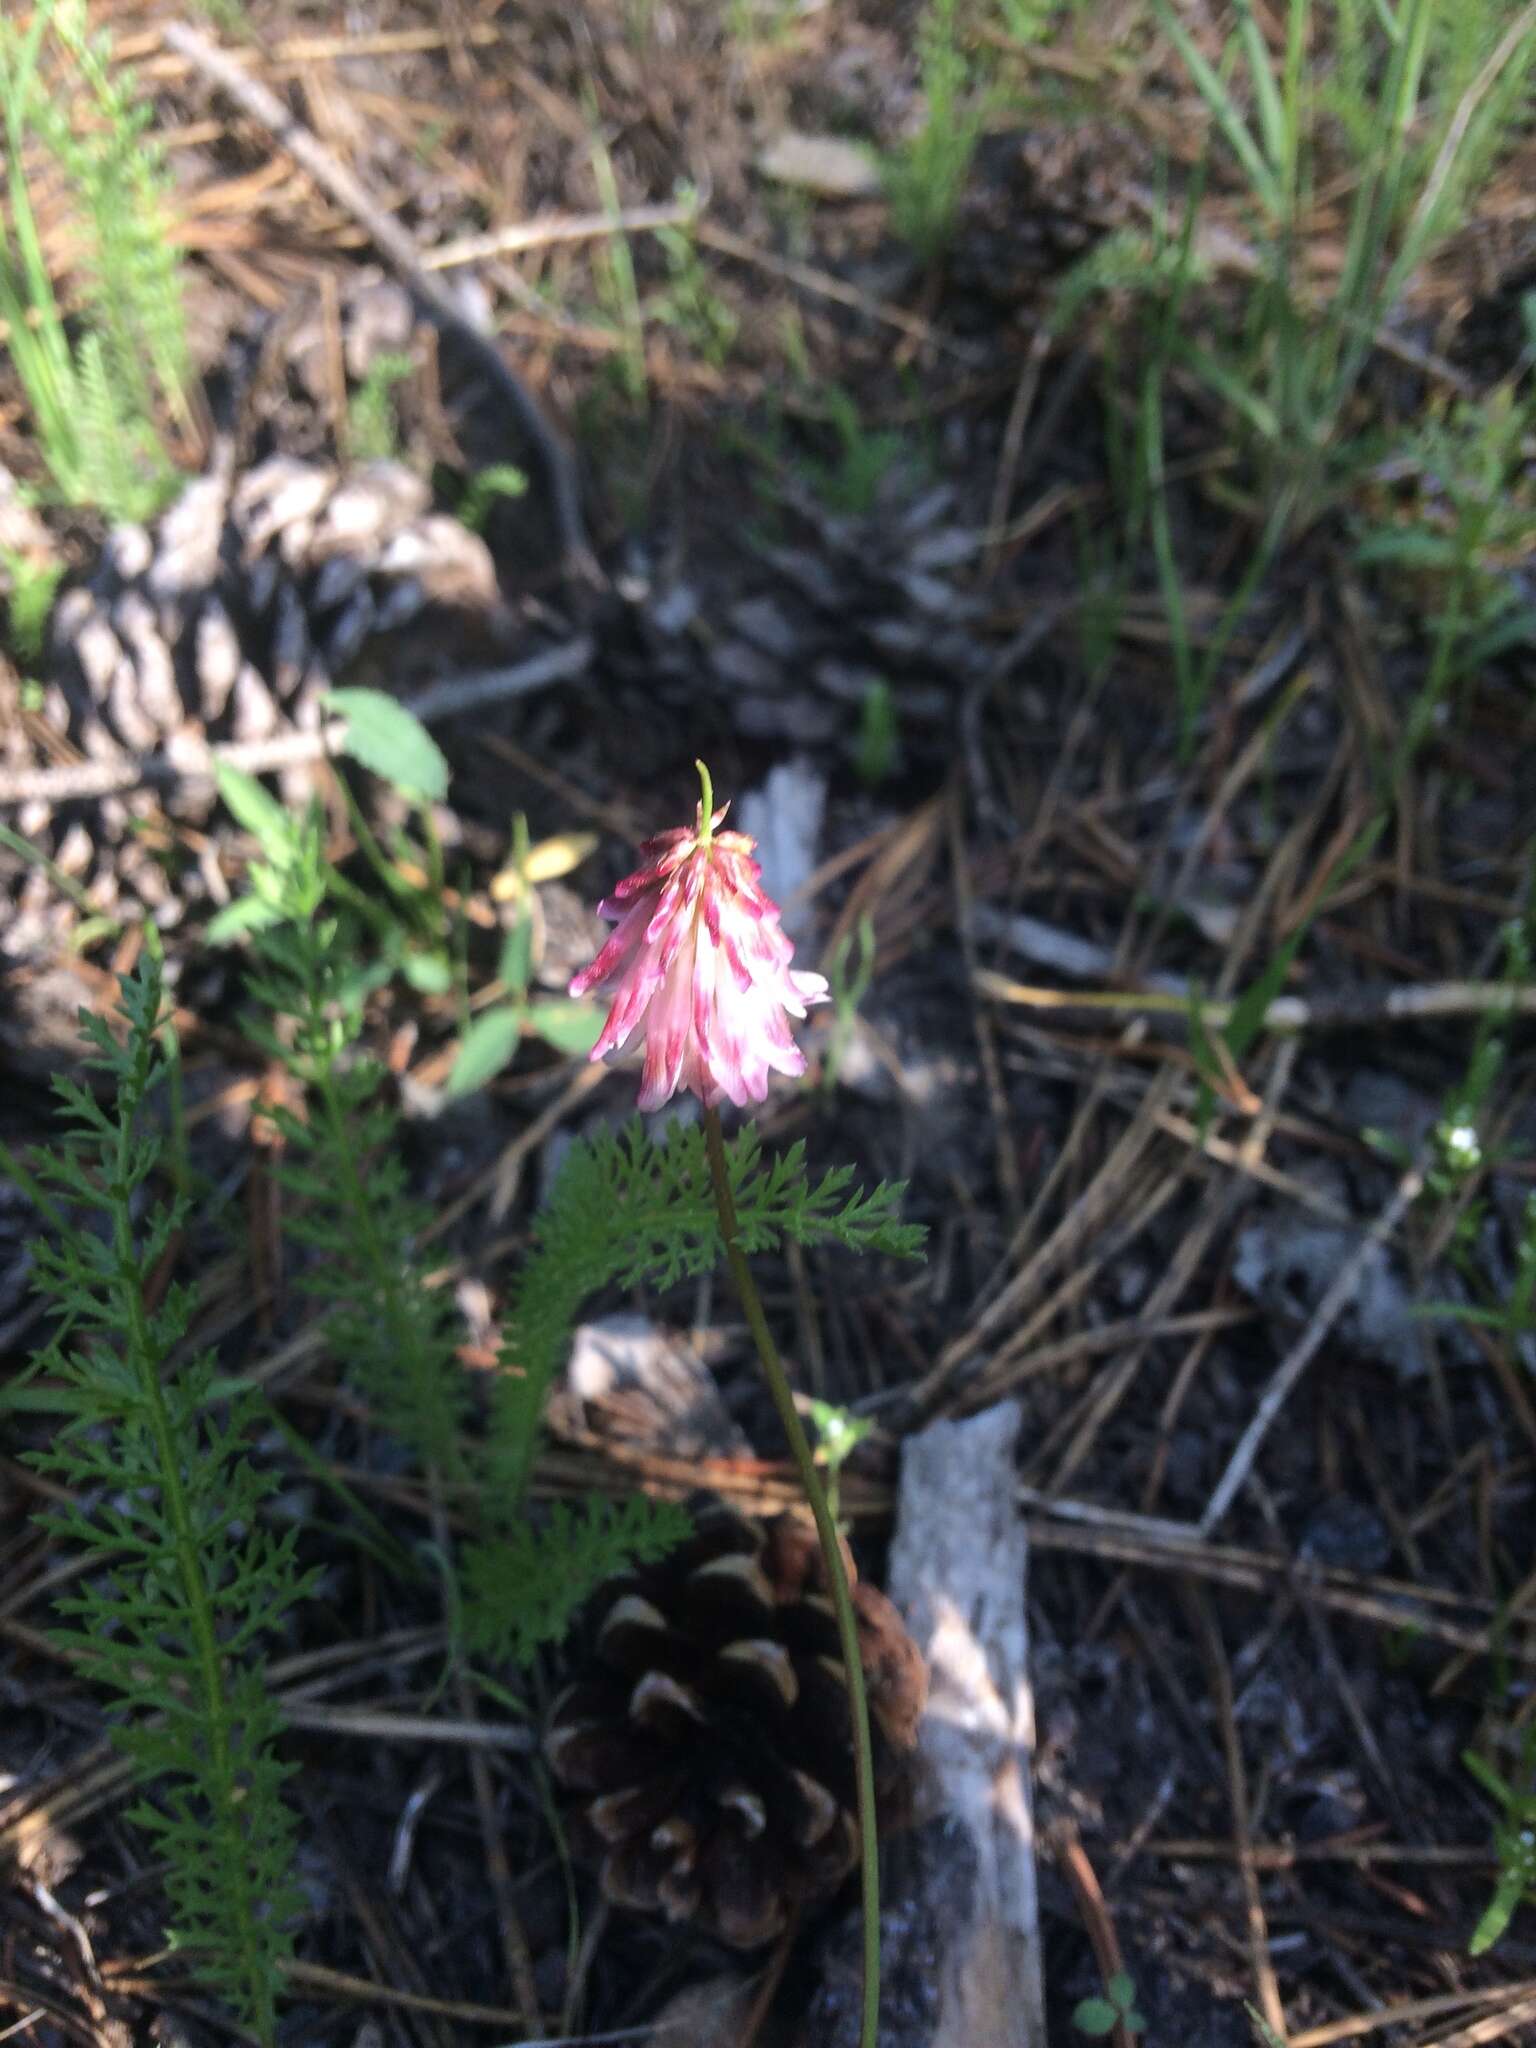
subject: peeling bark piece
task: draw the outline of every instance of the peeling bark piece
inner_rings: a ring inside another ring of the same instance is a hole
[[[915,1860],[919,1898],[897,1902],[905,1926],[943,1935],[931,1968],[938,1992],[931,2030],[910,2035],[910,2048],[1046,2048],[1031,1787],[1033,1720],[1025,1597],[1028,1543],[1016,1502],[1014,1448],[1022,1411],[1010,1401],[962,1422],[937,1422],[904,1445],[896,1532],[889,1569],[890,1594],[929,1664],[929,1698],[918,1732],[919,1811],[945,1825],[924,1830],[925,1853]],[[967,1899],[966,1912],[955,1914],[956,1896]]]

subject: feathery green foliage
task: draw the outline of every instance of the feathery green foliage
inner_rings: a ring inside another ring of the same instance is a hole
[[[59,98],[45,99],[32,113],[40,138],[65,175],[87,230],[77,260],[79,284],[91,328],[101,335],[113,374],[148,419],[161,407],[186,424],[186,392],[191,372],[179,259],[169,237],[166,207],[169,185],[163,149],[149,132],[153,113],[132,72],[112,65],[110,39],[86,33],[86,10],[80,0],[59,0],[52,12],[53,31],[89,101],[90,127],[78,134]]]
[[[723,1252],[702,1130],[675,1126],[666,1143],[652,1141],[637,1117],[621,1133],[605,1133],[571,1151],[537,1227],[537,1244],[524,1266],[506,1322],[498,1403],[493,1410],[490,1459],[496,1496],[506,1513],[516,1514],[526,1487],[545,1393],[563,1358],[565,1342],[584,1298],[602,1286],[664,1288],[714,1269]],[[925,1232],[898,1219],[904,1184],[884,1182],[869,1190],[852,1189],[852,1168],[832,1168],[814,1186],[807,1177],[803,1142],[765,1162],[756,1128],[748,1125],[729,1143],[727,1157],[743,1248],[750,1254],[774,1249],[787,1239],[805,1247],[830,1244],[901,1257],[918,1256]]]
[[[132,1761],[144,1795],[131,1813],[164,1862],[175,1944],[195,1952],[200,1980],[222,1993],[264,2044],[274,2042],[277,1970],[298,1898],[292,1881],[293,1821],[279,1794],[288,1770],[273,1753],[281,1715],[262,1682],[257,1654],[309,1588],[294,1559],[295,1530],[275,1536],[262,1516],[277,1479],[251,1463],[248,1446],[263,1417],[254,1395],[215,1403],[211,1354],[171,1367],[191,1323],[192,1293],[173,1283],[156,1308],[153,1289],[184,1219],[184,1204],[153,1199],[162,1143],[148,1123],[148,1102],[167,1070],[158,1046],[161,978],[149,954],[122,989],[123,1046],[105,1020],[81,1012],[81,1027],[95,1050],[88,1065],[110,1077],[115,1096],[109,1109],[73,1079],[55,1083],[70,1127],[62,1143],[28,1169],[0,1147],[0,1162],[33,1197],[53,1230],[35,1249],[37,1285],[58,1307],[61,1330],[35,1367],[63,1384],[70,1412],[50,1447],[29,1460],[71,1490],[71,1502],[50,1517],[52,1532],[91,1561],[92,1571],[57,1606],[73,1623],[57,1637],[83,1669],[119,1698],[114,1737]],[[105,1235],[81,1221],[81,1210],[105,1215]]]
[[[10,233],[0,232],[0,312],[55,497],[66,503],[98,506],[116,520],[152,516],[176,487],[177,477],[159,430],[162,419],[187,422],[190,373],[179,264],[165,226],[166,177],[162,155],[145,132],[152,115],[128,72],[112,68],[108,40],[87,35],[83,0],[40,0],[26,25],[0,21],[0,112],[7,162]],[[62,172],[80,231],[72,278],[79,337],[73,341],[42,248],[26,168],[45,156]],[[72,87],[82,88],[91,116],[77,131],[68,93],[43,74],[44,53],[55,54]]]
[[[428,1288],[414,1252],[429,1216],[408,1194],[395,1114],[382,1098],[388,1075],[377,1061],[358,1052],[364,989],[338,940],[337,920],[323,913],[328,884],[318,817],[312,816],[294,841],[294,858],[281,877],[279,900],[285,919],[253,936],[260,968],[247,987],[270,1017],[289,1021],[286,1034],[262,1017],[249,1021],[250,1034],[299,1081],[305,1092],[305,1116],[280,1107],[269,1112],[286,1144],[278,1176],[295,1202],[287,1223],[291,1235],[318,1255],[299,1283],[326,1305],[326,1332],[336,1355],[364,1388],[383,1422],[426,1467],[450,1478],[462,1474],[460,1435],[468,1391],[457,1358],[452,1294]]]
[[[962,45],[958,0],[930,0],[917,29],[920,75],[927,110],[921,127],[883,161],[882,170],[894,228],[925,262],[935,263],[950,240],[973,157],[983,129],[985,114],[981,96],[972,91],[971,67]]]
[[[392,460],[400,451],[400,432],[394,393],[396,386],[411,378],[415,366],[409,353],[385,350],[373,359],[348,400],[347,417],[349,452],[356,461]]]
[[[527,492],[526,474],[511,463],[497,462],[475,471],[468,479],[456,511],[461,523],[474,532],[483,533],[492,510],[499,501],[519,498]]]
[[[10,644],[23,663],[36,663],[43,654],[54,597],[65,570],[64,562],[51,558],[37,561],[19,552],[0,548],[0,575],[9,586],[5,600]]]
[[[486,1654],[527,1664],[541,1647],[559,1641],[595,1587],[626,1565],[649,1562],[664,1555],[687,1536],[692,1525],[685,1509],[674,1503],[633,1494],[618,1502],[591,1495],[578,1508],[557,1502],[542,1528],[524,1517],[506,1520],[492,1540],[470,1546],[464,1560],[467,1628],[471,1645]]]

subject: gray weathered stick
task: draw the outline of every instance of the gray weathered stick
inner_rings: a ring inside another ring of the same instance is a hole
[[[932,1910],[924,1925],[948,1930],[936,1960],[937,2018],[926,2048],[1046,2048],[1031,1775],[1034,1728],[1025,1598],[1027,1539],[1018,1508],[1014,1451],[1022,1410],[1007,1401],[962,1422],[936,1422],[905,1442],[888,1588],[930,1665],[930,1693],[919,1737],[920,1811],[944,1820],[942,1859],[925,1873]]]

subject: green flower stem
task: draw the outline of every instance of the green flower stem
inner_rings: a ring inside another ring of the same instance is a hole
[[[728,1264],[797,1472],[811,1508],[830,1583],[847,1680],[853,1737],[860,1841],[863,1948],[863,1991],[860,2048],[876,2048],[880,1973],[879,1897],[872,1744],[855,1615],[838,1535],[801,1421],[741,1244],[718,1111],[704,1109],[706,1147]]]

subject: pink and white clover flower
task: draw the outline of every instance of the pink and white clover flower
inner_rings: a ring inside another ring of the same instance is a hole
[[[646,1044],[639,1108],[654,1111],[681,1089],[694,1092],[708,1108],[726,1098],[739,1107],[765,1100],[770,1070],[794,1077],[805,1072],[806,1058],[791,1034],[788,1017],[804,1018],[808,1006],[828,999],[828,984],[821,975],[792,970],[793,945],[783,932],[778,908],[762,889],[753,837],[719,829],[729,806],[705,813],[712,794],[704,774],[705,800],[698,805],[694,827],[661,832],[639,848],[644,865],[620,881],[597,909],[616,929],[593,961],[568,986],[573,998],[597,991],[613,996],[607,1021],[590,1057],[594,1060],[618,1055],[640,1031]]]

